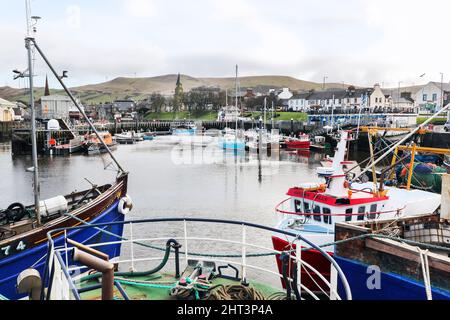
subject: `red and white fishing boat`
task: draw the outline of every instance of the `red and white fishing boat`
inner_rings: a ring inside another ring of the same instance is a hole
[[[298,234],[320,246],[332,255],[334,250],[332,245],[324,246],[334,241],[334,226],[336,222],[381,219],[390,219],[402,216],[408,216],[434,212],[440,207],[441,195],[419,190],[410,190],[378,186],[376,182],[360,183],[350,183],[346,172],[344,172],[346,148],[351,132],[343,131],[336,150],[331,168],[318,168],[318,173],[329,171],[331,175],[325,175],[325,183],[311,183],[301,184],[288,190],[287,194],[289,198],[280,203],[275,209],[279,216],[278,229]],[[302,259],[315,268],[325,276],[329,278],[330,268],[329,262],[316,251],[312,250],[302,251]],[[283,237],[273,236],[272,240],[275,249],[281,251],[295,250],[294,237]],[[313,290],[318,290],[319,279],[311,277],[309,283],[305,282],[306,286]],[[281,268],[281,261],[277,258],[279,268]]]
[[[310,141],[309,135],[305,134],[301,134],[298,138],[287,138],[284,143],[285,143],[286,147],[290,149],[309,149],[311,144]]]

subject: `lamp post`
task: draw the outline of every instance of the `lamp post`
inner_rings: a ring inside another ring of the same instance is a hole
[[[440,100],[440,107],[439,109],[443,108],[444,104],[444,100],[443,83],[443,74],[441,71],[440,76],[441,74],[441,80],[440,91],[441,95]]]

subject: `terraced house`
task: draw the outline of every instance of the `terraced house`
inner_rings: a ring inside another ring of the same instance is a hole
[[[357,109],[361,107],[372,108],[382,108],[386,107],[387,99],[377,83],[373,88],[356,88],[352,85],[346,89],[333,89],[318,91],[313,90],[295,95],[289,100],[289,110],[296,111],[307,112],[313,110],[325,110],[338,109],[346,110]]]

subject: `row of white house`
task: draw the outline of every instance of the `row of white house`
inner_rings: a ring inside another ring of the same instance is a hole
[[[351,86],[346,89],[334,89],[319,91],[311,91],[293,95],[287,99],[287,107],[289,110],[305,112],[316,109],[344,109],[342,110],[355,109],[362,107],[384,110],[392,109],[403,110],[407,109],[414,112],[437,111],[450,102],[450,84],[443,83],[441,91],[441,83],[431,82],[414,92],[408,92],[404,89],[382,89],[379,84],[375,84],[373,88],[356,88]],[[288,96],[286,90],[282,90],[284,97]]]

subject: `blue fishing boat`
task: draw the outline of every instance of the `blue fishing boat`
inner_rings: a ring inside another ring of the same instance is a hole
[[[359,300],[450,300],[450,292],[449,271],[450,261],[449,254],[450,232],[444,218],[435,214],[416,217],[408,217],[397,219],[388,219],[376,222],[372,221],[344,223],[336,223],[335,236],[336,243],[334,258],[345,274],[352,290],[353,299]]]
[[[233,134],[227,134],[220,138],[218,142],[220,148],[230,150],[245,150],[245,142],[240,138]]]
[[[183,124],[175,127],[171,129],[172,135],[179,136],[191,136],[196,135],[197,131],[197,127],[194,125],[187,125]]]
[[[116,160],[110,149],[74,97],[63,81],[63,77],[59,76],[35,40],[34,35],[36,28],[30,10],[30,2],[26,0],[27,20],[28,33],[25,39],[28,55],[28,68],[27,73],[21,73],[15,78],[24,77],[29,77],[29,85],[31,120],[31,136],[33,167],[33,181],[34,205],[25,206],[18,202],[12,204],[7,208],[0,211],[0,295],[8,299],[19,299],[25,295],[16,290],[17,276],[25,269],[33,268],[42,274],[48,253],[47,240],[47,233],[60,228],[68,228],[88,223],[109,223],[123,221],[124,215],[130,211],[132,207],[131,199],[126,195],[128,174]],[[80,192],[73,192],[65,196],[61,195],[45,200],[40,200],[39,171],[37,156],[36,129],[36,113],[34,101],[33,72],[34,60],[38,55],[42,58],[93,131],[102,147],[108,152],[118,169],[118,174],[115,183],[101,186],[92,184],[90,189]],[[113,242],[122,236],[123,227],[112,226],[102,230],[97,228],[87,232],[83,230],[72,232],[72,237],[81,243],[92,244],[108,239]],[[120,243],[111,243],[99,249],[113,258],[120,255]],[[56,243],[60,243],[64,233],[54,233],[53,238]],[[35,51],[39,54],[34,56]]]

